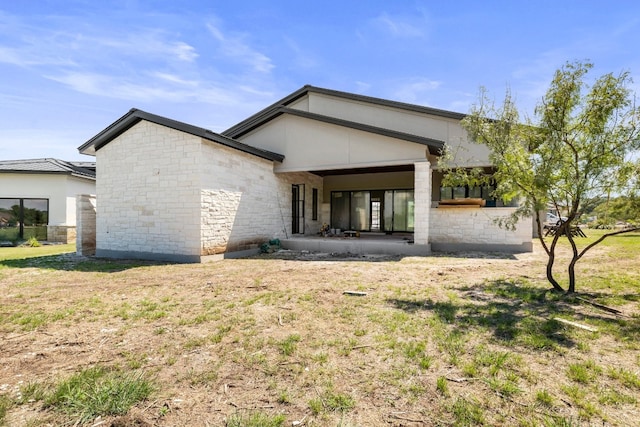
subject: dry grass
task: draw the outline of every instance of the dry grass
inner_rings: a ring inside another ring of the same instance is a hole
[[[614,306],[629,317],[616,317],[591,306],[547,292],[541,252],[513,257],[483,256],[385,259],[276,255],[198,265],[174,265],[78,259],[73,254],[0,261],[0,390],[8,426],[73,424],[75,418],[45,408],[39,399],[19,399],[33,385],[56,384],[85,368],[109,365],[125,370],[143,370],[153,378],[157,389],[150,399],[136,406],[125,417],[102,417],[103,425],[237,425],[238,420],[258,419],[266,425],[291,425],[295,421],[314,426],[507,425],[633,425],[640,417],[640,291],[639,287],[640,235],[622,237],[602,247],[581,270],[589,297]],[[595,333],[555,322],[553,316],[599,328]],[[366,296],[344,295],[345,290],[366,292]]]

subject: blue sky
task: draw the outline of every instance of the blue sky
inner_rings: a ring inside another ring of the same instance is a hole
[[[555,70],[570,60],[591,60],[595,65],[592,76],[629,71],[636,81],[632,90],[640,94],[640,1],[533,1],[426,1],[330,0],[313,2],[297,1],[108,1],[0,0],[0,160],[47,157],[71,160],[93,160],[78,153],[76,148],[134,107],[220,132],[306,84],[466,113],[477,98],[479,86],[485,86],[498,101],[509,87],[522,110],[529,113],[544,93]]]

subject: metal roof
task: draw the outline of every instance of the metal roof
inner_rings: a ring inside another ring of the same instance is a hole
[[[82,178],[94,180],[96,176],[95,167],[95,162],[73,162],[50,158],[40,158],[38,159],[10,160],[4,160],[0,161],[0,173],[32,173],[55,174],[66,174]]]
[[[130,111],[92,138],[78,148],[81,153],[93,155],[101,148],[142,120],[154,123],[197,136],[202,138],[264,159],[281,162],[285,159],[283,155],[264,150],[247,145],[228,137],[219,134],[206,129],[146,112],[138,109],[131,109]]]

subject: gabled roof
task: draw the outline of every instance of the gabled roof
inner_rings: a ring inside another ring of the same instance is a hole
[[[284,156],[279,154],[249,146],[233,139],[219,134],[203,128],[198,127],[182,122],[156,115],[137,109],[131,109],[130,111],[78,148],[81,153],[86,154],[95,155],[95,152],[125,132],[139,122],[143,120],[190,134],[262,158],[269,160],[281,162],[284,160]]]
[[[275,108],[242,131],[237,137],[241,136],[284,114],[287,114],[308,119],[372,133],[417,143],[427,146],[431,155],[439,155],[444,147],[444,141],[433,139],[393,130],[341,119],[309,112],[302,110],[280,106]]]
[[[95,167],[95,162],[72,162],[50,158],[42,158],[38,159],[12,160],[0,161],[0,173],[31,173],[54,174],[67,174],[72,176],[94,180],[96,176]]]
[[[305,86],[241,122],[226,130],[221,134],[230,137],[237,139],[285,112],[291,114],[302,111],[293,109],[281,110],[285,107],[306,96],[311,92],[327,95],[339,98],[415,112],[459,120],[465,118],[465,114],[427,107],[361,95],[305,85]],[[432,139],[362,124],[329,117],[303,111],[309,118],[345,125],[356,128],[366,128],[369,132],[376,128],[378,133],[395,133],[398,137],[401,135],[410,136],[415,139],[411,141],[425,144],[432,148],[439,150],[444,142]]]

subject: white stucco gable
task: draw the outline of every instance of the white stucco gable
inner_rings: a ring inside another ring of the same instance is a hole
[[[223,133],[250,145],[259,144],[262,149],[272,143],[269,136],[265,142],[259,140],[257,133],[262,137],[269,135],[272,130],[261,133],[262,127],[270,127],[272,120],[281,114],[294,111],[306,114],[309,118],[330,123],[332,119],[343,123],[335,126],[343,126],[347,123],[370,129],[361,129],[370,134],[381,133],[396,133],[395,138],[419,144],[429,140],[449,147],[456,153],[456,163],[462,166],[490,166],[488,148],[470,141],[460,122],[465,116],[464,114],[415,105],[341,92],[309,86],[305,87]],[[317,126],[313,126],[311,119],[305,122],[306,130],[296,128],[295,135],[286,134],[286,139],[290,140],[302,134],[309,134],[317,131]],[[371,138],[371,146],[367,151],[380,150],[385,155],[394,149],[385,149],[374,142],[375,138]],[[333,137],[319,142],[334,149],[336,141]],[[390,155],[388,164],[393,164],[397,159]],[[288,159],[293,153],[282,151]],[[283,147],[282,142],[271,147]],[[419,157],[414,160],[424,159],[424,155]],[[438,154],[432,149],[430,154]],[[318,160],[322,161],[326,158],[322,156]],[[407,136],[416,137],[408,140]],[[405,149],[398,145],[400,151]],[[393,145],[393,140],[388,142]]]
[[[410,164],[427,159],[429,149],[425,145],[366,131],[289,114],[283,114],[243,137],[242,142],[251,146],[284,154],[283,162],[275,165],[275,172],[312,171],[351,168],[358,168]]]

